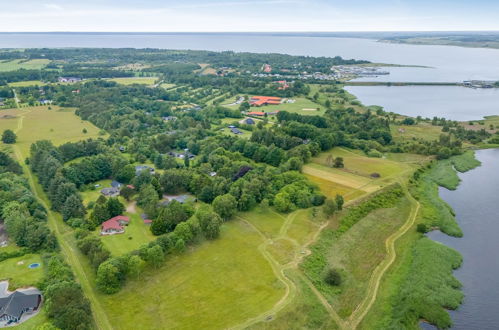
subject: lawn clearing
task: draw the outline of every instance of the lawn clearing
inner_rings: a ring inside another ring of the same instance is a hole
[[[301,245],[305,245],[312,240],[313,237],[318,230],[320,225],[318,218],[314,218],[311,213],[311,209],[302,209],[289,216],[293,217],[292,221],[287,229],[286,233],[288,237],[294,240]]]
[[[0,72],[15,71],[20,69],[33,70],[39,70],[45,67],[51,60],[45,59],[33,59],[28,61],[20,59],[14,60],[0,61]]]
[[[130,217],[130,222],[125,229],[125,234],[105,235],[100,238],[106,248],[110,251],[113,256],[119,256],[138,249],[156,238],[150,231],[150,225],[144,224],[139,214],[125,213],[125,215]],[[98,227],[96,231],[100,234],[100,227]]]
[[[4,114],[8,111],[18,116],[13,125],[13,119],[0,119],[0,131],[10,128],[14,125],[16,127],[15,131],[18,136],[17,143],[24,158],[28,156],[30,147],[33,142],[44,139],[51,140],[56,146],[68,142],[73,142],[91,138],[95,138],[99,137],[99,129],[89,122],[82,120],[74,114],[75,109],[63,108],[52,106],[52,110],[48,110],[48,107],[28,107],[21,110],[1,110],[0,114]],[[83,129],[87,129],[87,133],[83,133]]]
[[[99,197],[101,194],[101,190],[104,188],[110,188],[112,180],[108,179],[104,179],[93,183],[94,186],[98,185],[99,186],[94,188],[96,189],[91,189],[80,192],[80,197],[81,195],[84,205],[87,206],[91,202],[95,202]]]
[[[293,242],[287,239],[281,238],[269,243],[266,247],[266,249],[279,264],[284,265],[294,260],[295,256],[297,252],[297,247],[293,243]]]
[[[366,192],[362,190],[355,189],[329,180],[321,177],[309,174],[304,174],[308,179],[318,185],[320,190],[326,197],[330,198],[334,198],[338,194],[343,196],[346,201],[355,199],[365,194]]]
[[[108,315],[111,323],[117,329],[222,329],[237,325],[270,309],[285,293],[284,285],[277,279],[268,262],[257,249],[262,242],[262,238],[251,226],[241,221],[234,220],[223,225],[221,236],[218,240],[204,242],[183,254],[169,259],[160,269],[152,269],[142,274],[139,280],[129,281],[120,292],[111,296],[99,295],[101,304]],[[140,322],[135,321],[140,314]]]
[[[116,82],[116,83],[124,85],[141,84],[148,85],[152,85],[159,79],[156,77],[125,77],[121,78],[117,78],[107,79],[110,81]]]
[[[43,273],[43,265],[40,256],[36,254],[29,254],[15,258],[11,258],[0,262],[0,280],[9,280],[9,290],[14,290],[17,288],[29,286],[34,286],[41,280]],[[33,263],[40,263],[39,267],[31,269],[28,266]]]
[[[442,132],[442,127],[438,126],[434,126],[429,123],[421,122],[416,125],[390,125],[392,137],[396,140],[411,140],[414,138],[432,141],[437,140]]]

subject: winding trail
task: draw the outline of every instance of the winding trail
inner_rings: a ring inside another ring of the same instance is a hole
[[[70,232],[65,232],[63,223],[50,208],[47,198],[39,185],[38,185],[30,168],[25,164],[23,155],[17,144],[12,145],[15,156],[21,165],[27,178],[34,195],[47,211],[47,217],[49,226],[55,235],[65,259],[70,265],[84,292],[85,296],[89,299],[95,324],[98,329],[111,329],[113,328],[101,306],[96,294],[81,262],[77,256],[78,252],[76,248],[70,242],[71,237]],[[32,110],[29,110],[19,117],[18,125],[15,131],[16,134],[22,130],[25,114]]]

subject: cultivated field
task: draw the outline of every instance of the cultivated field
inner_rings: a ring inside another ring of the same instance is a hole
[[[47,84],[39,80],[33,80],[31,81],[26,81],[14,82],[7,84],[11,87],[18,87],[35,86],[43,86]]]

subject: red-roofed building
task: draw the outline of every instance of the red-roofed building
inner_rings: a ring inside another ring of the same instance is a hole
[[[251,106],[274,105],[278,105],[281,104],[281,98],[277,97],[261,96],[254,96],[250,98],[249,102]]]
[[[148,224],[148,225],[152,224],[153,221],[149,219],[144,219],[143,222],[144,224]]]
[[[284,90],[288,88],[289,88],[289,86],[285,80],[279,80],[281,81],[276,81],[276,82],[279,86],[278,85],[278,90]]]
[[[111,235],[115,234],[124,233],[125,229],[124,226],[128,225],[129,221],[130,221],[128,217],[120,215],[112,218],[102,223],[101,228],[101,235]]]
[[[248,112],[247,115],[252,116],[264,116],[265,114],[265,112],[261,112],[253,111],[252,112]]]
[[[272,67],[268,64],[264,64],[263,71],[266,73],[270,73],[272,71]]]

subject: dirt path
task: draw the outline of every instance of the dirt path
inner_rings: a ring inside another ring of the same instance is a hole
[[[87,275],[81,262],[77,256],[78,251],[70,242],[72,235],[65,235],[69,233],[64,233],[64,225],[55,215],[50,209],[45,195],[40,186],[36,184],[35,178],[30,169],[24,162],[23,156],[18,145],[14,144],[13,149],[15,155],[18,161],[21,165],[27,178],[34,195],[40,203],[44,206],[47,211],[47,217],[49,226],[54,233],[61,249],[62,254],[71,267],[83,290],[85,295],[89,300],[91,304],[93,317],[98,329],[112,329],[112,326],[102,308],[91,283]],[[15,132],[19,132],[23,127],[24,114],[19,117],[18,126]]]

